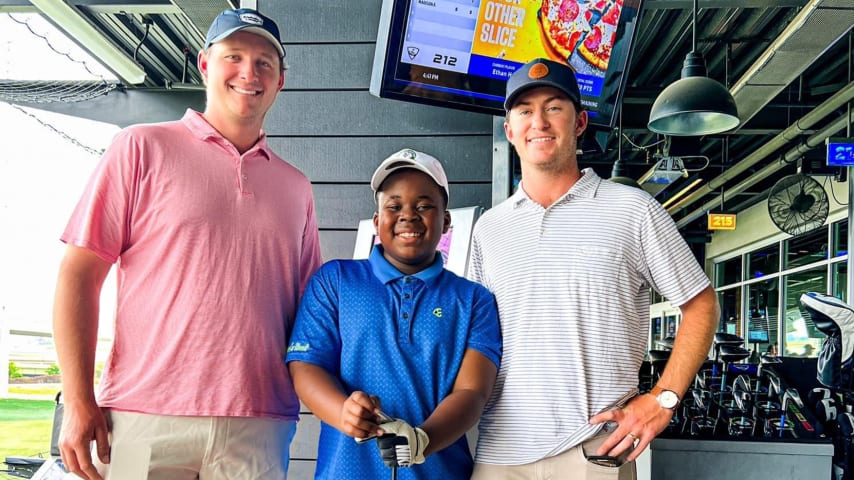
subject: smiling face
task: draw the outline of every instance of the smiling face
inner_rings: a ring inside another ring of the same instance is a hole
[[[249,32],[238,31],[211,46],[208,50],[200,52],[198,60],[199,69],[205,81],[207,100],[205,115],[214,127],[221,130],[220,125],[229,125],[234,123],[260,129],[266,114],[284,84],[284,73],[277,49],[265,38]]]
[[[577,171],[576,151],[579,137],[587,126],[587,114],[584,110],[577,114],[575,104],[560,90],[553,87],[538,87],[522,93],[508,113],[504,125],[505,132],[508,139],[515,148],[521,159],[523,168],[527,167],[552,172]]]
[[[384,257],[401,272],[408,275],[416,273],[430,266],[434,260],[437,246],[443,233],[447,232],[450,222],[450,214],[447,210],[442,189],[426,174],[413,169],[403,169],[387,177],[380,187],[377,195],[378,209],[373,218],[373,222],[384,249]]]

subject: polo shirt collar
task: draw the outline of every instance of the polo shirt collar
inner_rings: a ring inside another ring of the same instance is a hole
[[[583,168],[581,178],[563,195],[554,204],[560,204],[570,197],[581,198],[594,198],[602,181],[601,177],[598,176],[592,168]],[[523,183],[521,181],[516,191],[510,198],[514,207],[518,207],[527,202],[533,202],[522,187]]]
[[[415,277],[427,283],[429,283],[437,278],[442,272],[444,268],[443,261],[441,254],[437,251],[433,263],[425,269],[412,275],[405,275],[387,261],[383,255],[384,251],[382,245],[374,245],[368,259],[374,274],[382,283],[387,284],[391,282],[407,276]]]
[[[192,134],[201,140],[208,141],[213,139],[230,144],[232,143],[220,134],[216,129],[209,124],[201,113],[188,108],[181,120],[181,121]],[[257,151],[264,155],[268,160],[274,158],[270,149],[266,141],[266,133],[262,130],[256,143],[247,153]]]

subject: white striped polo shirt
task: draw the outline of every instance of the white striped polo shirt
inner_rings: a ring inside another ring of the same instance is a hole
[[[531,200],[520,187],[515,195],[485,213],[475,224],[469,277],[483,284],[496,295],[504,340],[503,358],[494,390],[481,419],[476,462],[490,464],[521,465],[559,454],[594,434],[599,427],[588,425],[587,419],[637,389],[639,369],[645,353],[649,323],[649,287],[654,288],[676,306],[682,305],[706,288],[710,282],[665,210],[643,190],[601,180],[591,169],[584,169],[582,178],[548,209]]]

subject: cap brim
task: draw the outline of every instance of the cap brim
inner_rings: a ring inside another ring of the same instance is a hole
[[[558,83],[547,80],[540,80],[527,83],[513,91],[510,96],[505,99],[504,106],[505,111],[508,111],[512,108],[513,104],[521,94],[534,88],[546,86],[556,88],[565,94],[575,105],[579,109],[581,108],[580,99],[577,98],[562,85]]]
[[[371,187],[376,201],[378,190],[384,181],[391,175],[401,170],[407,169],[416,170],[425,174],[442,190],[447,198],[449,198],[449,190],[440,184],[439,180],[430,172],[428,168],[421,164],[405,158],[392,158],[385,161],[377,169],[371,179]],[[391,169],[384,168],[385,164],[399,162],[402,164]]]
[[[280,58],[285,58],[285,51],[280,41],[267,31],[261,27],[242,25],[228,30],[207,42],[206,48],[210,47],[211,44],[216,43],[223,40],[238,31],[245,31],[259,35],[265,38],[273,44],[277,49]]]

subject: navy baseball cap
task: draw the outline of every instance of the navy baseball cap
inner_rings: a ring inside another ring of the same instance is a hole
[[[281,59],[285,57],[285,51],[281,42],[279,28],[273,20],[253,9],[247,8],[232,10],[226,10],[220,13],[212,23],[207,33],[204,50],[208,50],[212,44],[223,40],[238,31],[245,31],[259,35],[270,41],[276,48]]]
[[[504,103],[505,110],[509,111],[520,94],[532,88],[546,86],[554,87],[564,92],[575,105],[578,110],[582,110],[580,98],[580,93],[575,72],[571,67],[565,64],[546,59],[538,58],[527,63],[514,72],[509,78],[506,85],[506,95]]]

